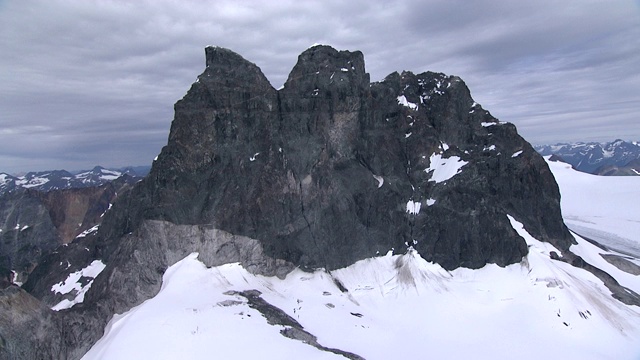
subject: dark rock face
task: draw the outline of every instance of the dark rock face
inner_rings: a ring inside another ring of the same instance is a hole
[[[0,258],[0,266],[16,271],[18,275],[17,281],[23,281],[37,264],[38,260],[42,254],[52,250],[60,244],[60,240],[47,208],[40,199],[37,192],[28,191],[26,192],[7,194],[1,197],[0,204]]]
[[[17,286],[13,285],[0,290],[0,324],[6,326],[0,326],[0,359],[64,359],[68,357],[66,351],[68,346],[63,339],[63,330],[60,317],[41,302]]]
[[[211,47],[206,49],[207,68],[175,108],[176,113],[168,142],[147,178],[107,216],[101,235],[112,240],[135,230],[144,219],[164,220],[178,224],[210,224],[215,228],[260,240],[268,255],[305,267],[335,269],[395,248],[398,253],[413,245],[424,257],[451,269],[461,266],[477,268],[489,263],[505,265],[519,261],[527,252],[524,241],[511,229],[506,213],[523,222],[531,234],[566,250],[571,239],[560,217],[558,187],[542,158],[518,135],[513,125],[500,123],[473,101],[462,79],[429,72],[417,75],[407,72],[390,74],[384,81],[370,84],[362,53],[336,50],[318,45],[301,54],[282,91],[273,89],[258,67],[229,50]],[[441,160],[465,165],[458,174],[443,182],[432,181],[435,173],[425,171]],[[419,212],[407,208],[419,206]]]

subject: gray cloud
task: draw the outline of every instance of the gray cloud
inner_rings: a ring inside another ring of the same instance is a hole
[[[239,1],[64,1],[0,1],[0,101],[0,171],[12,172],[61,168],[74,169],[89,168],[96,164],[115,166],[150,163],[166,142],[174,106],[204,67],[204,46],[213,45],[228,47],[260,66],[275,87],[283,84],[299,53],[314,43],[326,43],[339,49],[362,50],[373,80],[379,80],[395,70],[436,71],[462,76],[476,100],[501,120],[516,123],[520,132],[532,143],[584,140],[640,139],[640,42],[640,5],[638,1],[601,2],[585,0],[516,2],[504,0],[394,1]]]

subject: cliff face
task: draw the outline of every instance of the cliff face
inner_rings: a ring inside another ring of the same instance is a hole
[[[338,51],[326,46],[315,46],[301,54],[282,90],[273,89],[258,67],[229,50],[211,47],[206,49],[206,69],[176,107],[168,143],[156,161],[150,175],[106,218],[102,235],[113,240],[136,229],[143,220],[164,220],[177,224],[208,224],[215,228],[259,240],[268,255],[305,267],[334,269],[393,249],[401,253],[411,245],[427,259],[452,269],[460,266],[478,268],[489,262],[505,265],[519,261],[526,252],[525,242],[511,229],[506,213],[523,222],[531,234],[565,249],[571,241],[560,215],[558,187],[542,158],[518,135],[513,125],[499,122],[474,101],[461,78],[435,73],[393,73],[381,82],[370,83],[361,52]]]

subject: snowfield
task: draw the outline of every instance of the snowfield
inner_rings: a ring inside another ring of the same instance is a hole
[[[124,314],[114,316],[100,341],[85,355],[84,359],[247,359],[323,359],[344,357],[280,335],[285,325],[273,325],[238,292],[257,289],[262,299],[285,312],[316,337],[319,345],[352,353],[367,359],[617,359],[640,359],[640,308],[626,305],[614,299],[600,280],[588,272],[549,258],[550,251],[562,252],[530,236],[517,219],[509,216],[512,226],[527,242],[530,254],[520,263],[501,268],[490,264],[479,270],[459,269],[449,272],[437,265],[426,261],[411,248],[404,254],[392,254],[360,261],[346,268],[328,272],[320,269],[310,274],[296,269],[284,279],[249,274],[239,263],[209,268],[203,265],[195,252],[169,268],[164,275],[162,288],[158,295]],[[574,227],[573,223],[624,239],[625,251],[638,245],[638,235],[616,227],[640,224],[638,178],[632,183],[618,183],[619,179],[608,177],[587,178],[561,164],[549,163],[563,194],[562,207],[570,227],[586,236],[594,236]],[[577,244],[570,249],[590,263],[606,271],[630,289],[640,293],[640,277],[620,270],[601,258],[604,251],[575,234]]]
[[[569,164],[558,162],[547,161],[561,190],[562,199],[561,204],[564,220],[568,227],[577,233],[595,240],[607,246],[640,258],[640,178],[635,176],[597,176],[573,170]]]

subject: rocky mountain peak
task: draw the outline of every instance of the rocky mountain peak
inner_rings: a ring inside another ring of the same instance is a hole
[[[177,224],[202,224],[259,241],[266,255],[307,268],[338,268],[377,254],[414,247],[428,260],[437,262],[449,269],[463,266],[475,268],[491,262],[503,265],[519,261],[526,252],[526,246],[507,222],[507,214],[520,219],[532,234],[566,249],[571,239],[560,217],[558,189],[545,163],[519,135],[513,125],[499,122],[471,98],[469,90],[459,77],[429,72],[416,75],[407,71],[390,75],[382,82],[370,84],[361,52],[338,51],[328,46],[314,46],[301,54],[283,89],[275,91],[257,66],[230,50],[214,47],[206,48],[206,68],[184,98],[177,103],[168,143],[145,180],[108,214],[100,233],[109,240],[134,231],[146,220],[159,220]]]
[[[216,47],[206,47],[206,67],[184,97],[177,102],[167,145],[162,149],[148,176],[122,195],[105,215],[97,234],[87,237],[86,246],[68,246],[37,268],[36,274],[55,274],[67,251],[95,254],[107,267],[94,279],[81,307],[62,313],[62,323],[72,324],[65,333],[65,354],[78,359],[102,335],[104,327],[114,313],[123,313],[158,293],[165,269],[194,252],[207,267],[238,262],[251,273],[283,277],[295,268],[332,271],[378,255],[416,251],[427,261],[437,263],[448,270],[460,267],[480,268],[489,263],[504,266],[522,261],[528,250],[525,240],[513,227],[510,218],[522,224],[529,235],[555,245],[561,252],[569,249],[572,239],[560,215],[560,193],[547,164],[517,132],[513,125],[499,121],[474,101],[461,78],[438,73],[393,73],[380,82],[370,83],[361,52],[339,51],[327,46],[314,46],[301,54],[282,90],[275,90],[258,67],[230,50]],[[46,300],[53,279],[30,277],[28,288]],[[58,358],[60,354],[51,349],[44,358]],[[23,349],[30,350],[29,340],[19,340]]]
[[[326,96],[325,92],[331,89],[340,90],[343,95],[349,95],[361,92],[369,85],[369,74],[365,72],[364,55],[359,51],[339,51],[329,46],[323,45],[317,45],[308,49],[299,55],[297,63],[290,73],[284,87],[285,91],[291,90],[297,92],[301,95]]]

